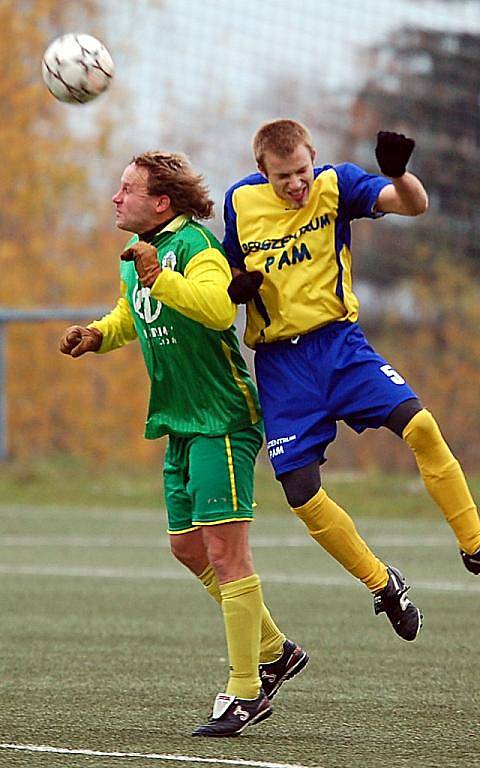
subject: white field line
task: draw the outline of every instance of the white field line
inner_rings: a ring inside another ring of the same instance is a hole
[[[164,537],[136,538],[101,536],[80,536],[76,535],[64,536],[24,535],[7,535],[0,537],[0,547],[74,547],[97,548],[143,548],[147,549],[168,548],[170,542]],[[368,536],[368,541],[372,546],[413,547],[435,547],[452,545],[452,537],[439,535],[415,536],[388,534],[377,536]],[[250,540],[253,548],[294,548],[313,547],[318,546],[305,534],[298,535],[252,536]]]
[[[246,766],[253,768],[320,768],[320,766],[304,766],[295,764],[222,758],[208,758],[192,756],[170,754],[131,752],[111,752],[87,749],[72,749],[41,745],[29,745],[0,743],[0,749],[5,750],[70,755],[77,755],[122,758],[134,758],[178,762],[201,763],[211,765]]]
[[[136,580],[140,579],[157,580],[189,580],[193,577],[186,570],[174,569],[109,568],[104,567],[52,566],[8,565],[0,565],[0,575],[63,577],[77,578],[79,577]],[[329,587],[360,588],[360,583],[353,578],[321,576],[310,574],[289,574],[277,572],[262,572],[261,577],[263,582],[290,585]],[[480,594],[480,584],[471,584],[449,581],[414,581],[415,590],[419,589],[436,592],[453,592],[459,594],[473,593]]]
[[[47,507],[30,504],[14,504],[0,503],[0,514],[18,514],[38,516],[44,515],[47,513],[54,514],[65,513],[67,510],[69,514],[80,514],[84,517],[96,519],[112,519],[125,521],[144,522],[152,522],[165,516],[165,509],[159,506],[158,509],[148,508],[139,508],[135,509],[127,508],[114,508],[90,506],[77,506],[73,505],[66,507],[63,505],[56,505],[52,504]]]

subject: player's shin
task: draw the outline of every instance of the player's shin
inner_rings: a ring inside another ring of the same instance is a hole
[[[425,485],[431,496],[441,509],[447,521],[455,533],[460,548],[469,555],[480,549],[480,519],[461,467],[445,441],[435,420],[429,410],[423,409],[412,418],[403,431],[402,437],[412,450]]]
[[[270,613],[267,607],[263,603],[262,612],[261,631],[260,654],[260,663],[270,663],[277,660],[281,655],[283,651],[283,645],[286,639],[284,635],[277,626]],[[217,603],[222,604],[222,598],[219,584],[212,566],[208,565],[207,567],[198,577],[209,594]]]
[[[230,668],[230,674],[226,693],[242,699],[254,699],[258,696],[261,686],[258,667],[263,601],[260,580],[256,573],[239,580],[220,585]]]
[[[316,541],[349,572],[364,583],[372,592],[376,592],[384,588],[388,580],[387,568],[371,551],[364,540],[359,535],[351,518],[342,508],[329,498],[323,488],[321,488],[310,500],[300,507],[292,508],[293,512],[304,522],[310,535]]]

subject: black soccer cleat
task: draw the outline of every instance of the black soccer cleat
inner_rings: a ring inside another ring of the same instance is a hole
[[[262,688],[256,699],[243,699],[222,693],[218,694],[215,700],[212,714],[207,724],[201,726],[192,732],[192,736],[217,737],[234,737],[239,735],[250,725],[256,724],[269,717],[273,711],[269,701]]]
[[[464,565],[467,570],[472,573],[476,575],[480,575],[480,549],[472,554],[468,554],[462,550],[460,550],[460,554]]]
[[[309,660],[308,654],[298,645],[290,640],[286,639],[283,645],[283,652],[281,657],[277,660],[272,662],[260,664],[259,669],[261,683],[264,691],[269,700],[274,697],[283,683],[297,674],[305,667]]]
[[[374,611],[376,615],[385,612],[396,633],[405,640],[412,641],[416,639],[422,626],[423,616],[419,610],[405,595],[409,588],[404,577],[399,570],[393,567],[387,567],[389,577],[386,587],[374,595]]]

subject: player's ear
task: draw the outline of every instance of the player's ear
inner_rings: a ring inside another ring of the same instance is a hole
[[[169,195],[160,195],[157,199],[156,209],[157,213],[164,213],[169,209],[171,205],[171,201]]]
[[[260,162],[257,163],[257,168],[261,174],[267,178],[268,180],[268,174],[266,169],[264,165]]]

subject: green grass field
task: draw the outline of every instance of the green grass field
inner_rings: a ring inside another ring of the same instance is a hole
[[[190,738],[191,729],[207,718],[215,694],[225,686],[227,663],[219,608],[168,552],[163,517],[147,478],[101,483],[97,476],[88,492],[71,477],[61,484],[46,472],[13,478],[4,468],[0,475],[0,574],[2,595],[0,757],[1,768],[140,768],[158,765],[173,767],[265,764],[331,768],[470,768],[480,764],[480,677],[478,669],[480,644],[480,582],[463,569],[450,531],[440,519],[415,478],[333,478],[327,488],[355,513],[356,524],[380,556],[404,570],[412,585],[411,596],[425,614],[425,628],[416,643],[408,644],[397,638],[384,616],[374,617],[370,595],[313,543],[289,512],[276,485],[261,470],[256,494],[260,504],[251,534],[255,558],[269,606],[287,635],[299,641],[311,654],[311,662],[302,674],[286,684],[274,701],[274,716],[237,739],[213,741]],[[42,745],[58,751],[36,751]]]

